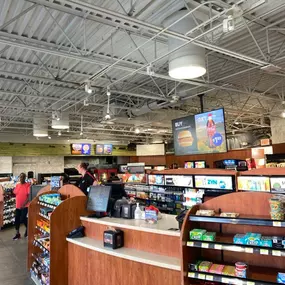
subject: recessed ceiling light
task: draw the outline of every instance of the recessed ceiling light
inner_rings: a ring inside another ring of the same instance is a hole
[[[48,136],[48,139],[51,139],[51,136]]]
[[[136,134],[139,134],[140,133],[140,129],[138,128],[136,128],[135,131]]]
[[[283,111],[281,115],[284,119],[285,117],[285,111]]]

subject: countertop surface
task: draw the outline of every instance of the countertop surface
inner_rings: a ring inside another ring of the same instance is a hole
[[[179,229],[178,223],[175,218],[177,216],[173,215],[162,214],[162,219],[158,220],[157,224],[150,224],[143,220],[116,218],[105,217],[100,219],[87,217],[81,217],[81,220],[84,221],[116,227],[148,232],[159,234],[180,237],[180,231],[168,230],[172,228]]]
[[[180,263],[180,259],[172,257],[150,253],[143,251],[138,250],[124,247],[114,250],[103,246],[103,241],[93,239],[86,237],[81,238],[71,239],[67,238],[67,241],[76,245],[84,247],[102,253],[129,260],[142,263],[160,267],[169,269],[174,270],[180,271],[181,267]]]

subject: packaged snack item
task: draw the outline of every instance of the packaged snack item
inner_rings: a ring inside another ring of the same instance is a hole
[[[277,276],[277,283],[284,284],[285,284],[285,273],[281,273],[279,272]]]
[[[210,273],[218,274],[222,274],[222,272],[225,266],[224,265],[216,264],[212,264],[212,265],[209,270]]]
[[[272,237],[266,236],[262,236],[260,240],[259,246],[268,247],[272,247],[273,245],[272,241]]]
[[[273,248],[275,248],[284,249],[285,247],[285,237],[273,236],[272,238]]]
[[[247,233],[245,237],[245,241],[247,245],[251,245],[258,246],[260,244],[261,234],[257,233]]]
[[[200,260],[195,263],[192,263],[188,264],[188,267],[190,271],[198,271],[199,269],[199,264],[202,262]]]
[[[242,278],[246,278],[247,274],[247,264],[246,264],[242,262],[236,262],[235,265],[235,276],[238,277]]]
[[[224,212],[220,214],[220,217],[226,217],[237,218],[239,215],[239,213],[229,212]]]
[[[202,261],[201,263],[200,261],[199,267],[198,265],[199,271],[204,272],[209,272],[209,270],[213,263],[208,261]]]
[[[247,235],[243,234],[237,234],[235,235],[233,240],[234,244],[239,244],[243,245],[246,244],[245,237]]]
[[[222,275],[231,276],[235,276],[235,267],[233,266],[224,266],[222,273]]]
[[[207,233],[203,234],[202,239],[204,241],[215,241],[216,239],[216,233],[214,232],[205,232]]]
[[[207,216],[214,216],[215,214],[214,210],[198,210],[196,213],[196,215]]]
[[[190,239],[197,240],[202,240],[202,236],[206,233],[206,230],[202,229],[194,229],[190,231]]]

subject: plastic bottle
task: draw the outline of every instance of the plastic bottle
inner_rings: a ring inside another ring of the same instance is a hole
[[[136,207],[134,215],[136,220],[142,219],[142,212],[140,208],[139,203],[137,203],[137,207]]]

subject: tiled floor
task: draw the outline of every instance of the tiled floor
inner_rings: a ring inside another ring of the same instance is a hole
[[[27,239],[21,238],[20,240],[14,241],[12,239],[15,233],[14,229],[5,229],[0,232],[0,285],[30,285],[35,284],[29,279],[26,267],[27,251]],[[21,226],[21,230],[24,234],[24,226]]]

